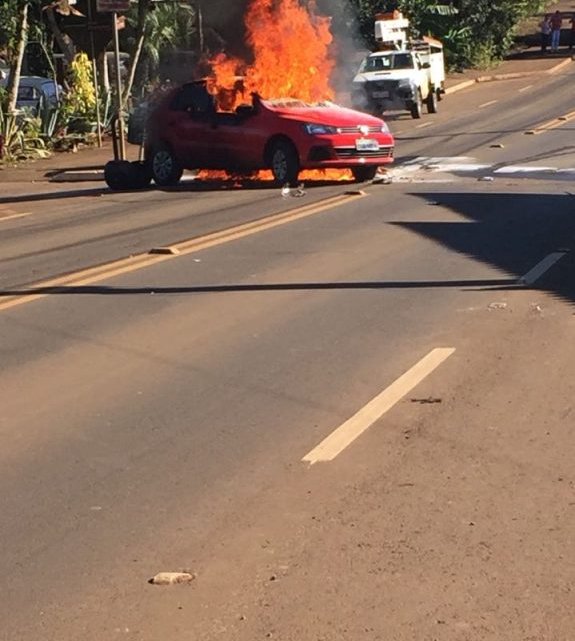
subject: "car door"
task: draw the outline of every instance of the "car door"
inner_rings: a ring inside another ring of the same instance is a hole
[[[246,118],[234,112],[216,112],[210,128],[210,166],[214,169],[242,170],[250,167],[249,156],[245,131]]]
[[[208,94],[195,85],[184,85],[174,96],[167,112],[167,119],[165,129],[168,133],[168,142],[180,162],[188,169],[200,169],[210,166],[211,144],[210,133],[214,110],[210,104]]]

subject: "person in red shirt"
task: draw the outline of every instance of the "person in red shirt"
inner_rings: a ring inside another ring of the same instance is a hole
[[[562,15],[560,11],[556,11],[551,18],[551,25],[552,29],[551,36],[551,52],[557,52],[559,47],[560,41],[561,32],[563,20]]]

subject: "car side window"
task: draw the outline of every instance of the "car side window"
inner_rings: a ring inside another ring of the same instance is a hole
[[[206,90],[203,86],[193,85],[184,85],[175,95],[170,106],[172,110],[186,112],[197,115],[199,117],[213,114],[215,110],[214,98]]]
[[[396,54],[395,56],[394,67],[397,69],[412,69],[414,65],[413,64],[413,60],[410,54]]]
[[[34,87],[30,86],[21,86],[18,88],[17,99],[20,100],[33,100],[37,98],[37,96]]]

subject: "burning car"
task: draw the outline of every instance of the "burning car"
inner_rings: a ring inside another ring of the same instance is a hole
[[[357,182],[373,179],[378,167],[393,162],[394,140],[384,120],[328,102],[309,103],[295,99],[266,100],[254,93],[250,104],[239,104],[232,112],[217,109],[215,96],[209,92],[206,81],[196,81],[168,91],[151,112],[147,124],[145,152],[146,163],[156,184],[166,186],[177,184],[185,169],[220,170],[238,174],[270,169],[277,184],[294,184],[303,169],[349,169]]]

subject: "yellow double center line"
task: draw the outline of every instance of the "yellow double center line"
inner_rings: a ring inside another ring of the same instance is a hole
[[[221,245],[307,217],[311,216],[348,203],[365,195],[362,191],[354,191],[331,197],[324,200],[278,214],[271,215],[209,234],[189,239],[170,245],[173,253],[163,254],[141,254],[92,267],[66,275],[28,285],[25,292],[20,291],[13,295],[5,292],[0,301],[0,311],[8,309],[46,297],[59,288],[85,286],[116,276],[128,273],[188,254]]]
[[[559,127],[569,121],[575,119],[575,111],[572,111],[564,115],[543,123],[537,126],[533,129],[527,131],[526,133],[534,135],[538,135],[545,132]]]

